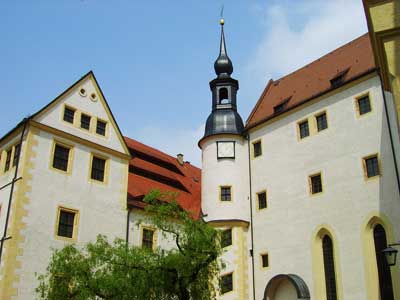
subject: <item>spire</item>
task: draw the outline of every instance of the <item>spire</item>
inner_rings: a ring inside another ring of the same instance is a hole
[[[233,70],[233,66],[231,61],[227,54],[225,41],[224,32],[224,20],[222,17],[220,21],[221,29],[220,51],[220,52],[218,57],[214,64],[214,68],[216,73],[219,77],[228,77],[232,74]]]

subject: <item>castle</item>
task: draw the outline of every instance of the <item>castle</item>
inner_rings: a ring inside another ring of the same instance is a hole
[[[149,223],[136,224],[139,219],[144,219],[142,198],[153,188],[177,192],[180,206],[221,230],[226,268],[221,272],[220,300],[246,299],[283,300],[300,299],[385,299],[400,299],[400,265],[389,267],[382,252],[389,244],[400,239],[400,191],[398,169],[400,144],[395,106],[392,93],[383,89],[369,35],[363,35],[300,69],[277,80],[270,80],[245,124],[237,110],[239,82],[232,77],[233,64],[228,55],[224,33],[224,23],[221,19],[221,35],[219,55],[214,65],[216,76],[210,83],[212,97],[210,114],[206,122],[204,137],[197,143],[202,152],[202,170],[184,161],[181,155],[175,158],[130,138],[123,136],[93,73],[89,72],[38,112],[23,120],[0,140],[0,231],[4,233],[1,241],[0,299],[32,299],[37,282],[34,272],[44,272],[52,250],[68,243],[82,244],[94,239],[100,233],[112,238],[125,238],[131,245],[168,248],[173,246]]]

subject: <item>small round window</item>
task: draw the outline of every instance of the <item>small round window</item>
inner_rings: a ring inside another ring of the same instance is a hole
[[[80,88],[79,92],[81,96],[84,96],[82,97],[86,96],[86,90],[84,88]]]
[[[97,95],[95,93],[91,93],[90,98],[92,101],[97,101]]]

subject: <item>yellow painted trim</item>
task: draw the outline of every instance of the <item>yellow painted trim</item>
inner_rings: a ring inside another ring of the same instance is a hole
[[[370,91],[367,91],[355,96],[354,99],[355,115],[356,119],[360,119],[371,115],[374,111],[374,102],[372,97]],[[370,112],[360,115],[359,104],[358,100],[366,96],[367,96],[368,96],[370,104],[371,110]]]
[[[5,160],[3,165],[3,169],[2,170],[3,174],[5,174],[9,172],[13,169],[12,164],[13,159],[13,155],[14,151],[12,146],[4,150],[5,156]],[[8,155],[9,152],[10,154],[10,161],[9,166],[7,170],[5,170],[6,163]]]
[[[382,166],[380,157],[378,153],[374,153],[363,157],[362,160],[362,166],[364,178],[365,181],[370,181],[378,179],[382,176],[383,172],[382,171]],[[378,162],[379,174],[368,178],[367,173],[366,160],[373,157],[377,157]]]
[[[101,154],[92,152],[90,155],[90,160],[88,174],[88,181],[94,183],[105,185],[109,184],[108,183],[109,178],[110,158]],[[104,172],[104,176],[103,181],[96,180],[91,178],[92,165],[94,156],[95,157],[105,160]]]
[[[25,238],[24,234],[27,226],[25,220],[29,213],[27,206],[30,201],[28,196],[31,190],[31,185],[32,176],[31,171],[34,167],[33,159],[36,157],[36,147],[38,143],[35,137],[39,132],[34,128],[27,127],[26,134],[21,148],[21,152],[19,168],[19,173],[23,180],[16,182],[10,218],[8,235],[13,237],[5,242],[0,275],[2,279],[0,282],[0,299],[12,299],[18,296],[18,284],[21,279],[19,274],[20,270],[24,268],[23,263],[24,250],[23,245]]]
[[[92,115],[82,111],[79,111],[79,128],[84,131],[86,132],[93,133],[93,117]],[[89,122],[89,129],[82,127],[82,117],[83,115],[89,117],[90,121]]]
[[[109,122],[99,117],[94,117],[94,132],[96,136],[104,139],[108,139],[109,137]],[[97,131],[97,125],[98,121],[105,123],[105,135],[98,134]]]
[[[230,230],[231,232],[231,245],[230,245],[223,247],[222,246],[222,245],[220,246],[225,250],[223,251],[227,251],[232,248],[233,248],[235,238],[234,237],[234,232],[233,227],[227,227],[229,228],[224,228],[220,229],[221,233],[221,243],[222,243],[222,236],[223,232],[228,231]]]
[[[323,172],[321,171],[314,173],[308,176],[308,190],[309,196],[318,196],[324,194],[325,190],[324,183],[324,179]],[[312,193],[312,183],[311,178],[318,175],[320,175],[321,179],[321,183],[322,191],[317,193]]]
[[[210,221],[206,223],[214,227],[239,227],[248,228],[250,223],[242,220],[213,220],[215,221]]]
[[[61,120],[64,125],[71,127],[77,128],[77,120],[78,110],[70,105],[64,103],[64,104],[61,110]],[[68,122],[64,120],[64,116],[65,110],[67,108],[74,111],[74,116],[73,123]]]
[[[153,232],[153,245],[152,250],[154,251],[158,247],[157,243],[158,239],[158,233],[157,228],[153,227],[154,226],[140,224],[139,226],[140,230],[139,242],[138,245],[140,245],[141,249],[143,246],[143,229],[149,230]]]
[[[259,254],[260,262],[260,267],[259,269],[263,271],[269,270],[270,268],[270,256],[268,252],[269,251],[264,251]],[[262,256],[263,256],[266,255],[268,256],[268,265],[267,267],[263,267],[263,263]]]
[[[66,242],[75,242],[77,241],[79,226],[79,221],[80,215],[79,210],[75,209],[68,208],[64,206],[58,206],[57,209],[55,224],[54,229],[54,237],[56,240],[60,240]],[[60,215],[61,211],[63,211],[70,212],[75,214],[74,221],[73,230],[73,234],[72,238],[61,236],[58,235],[58,231]]]
[[[258,139],[257,139],[250,144],[252,144],[251,149],[251,159],[255,159],[259,158],[263,156],[263,148],[262,139],[260,138]],[[254,151],[254,145],[259,142],[260,142],[261,149],[261,153],[260,155],[256,157]]]
[[[222,284],[222,278],[229,275],[232,275],[232,290],[225,293],[222,293],[221,289],[220,292],[221,297],[226,297],[224,296],[229,295],[235,291],[236,284],[235,281],[235,277],[234,273],[236,273],[232,271],[230,272],[224,273],[220,275],[220,279]]]
[[[394,236],[393,227],[388,217],[380,212],[376,211],[370,213],[366,218],[361,229],[361,236],[363,251],[366,286],[367,300],[373,300],[380,299],[380,294],[377,264],[376,262],[375,245],[373,235],[374,227],[378,224],[384,227],[388,244],[395,242]],[[391,272],[394,296],[395,299],[399,299],[400,295],[400,271],[397,263],[396,267],[391,267]]]
[[[251,133],[267,126],[271,124],[279,121],[295,113],[323,100],[353,87],[378,75],[376,71],[368,74],[358,79],[344,85],[327,93],[323,95],[306,102],[303,104],[290,110],[283,113],[273,118],[261,123],[258,125],[248,130],[249,133]]]
[[[233,187],[230,185],[220,185],[219,188],[219,201],[222,203],[232,203],[233,201]],[[222,199],[222,188],[230,188],[230,192],[231,198],[229,201],[225,200],[224,202]]]
[[[70,143],[57,139],[53,139],[52,146],[50,154],[49,167],[50,170],[63,174],[67,175],[71,175],[72,173],[72,168],[74,157],[74,145]],[[56,145],[60,145],[61,146],[70,149],[68,158],[67,171],[64,171],[53,167],[54,158]]]
[[[267,209],[268,207],[268,194],[266,189],[262,190],[256,193],[256,200],[257,198],[256,207],[256,211],[263,211]],[[263,193],[267,194],[266,195],[266,207],[264,208],[260,208],[259,201],[259,195]]]
[[[44,131],[58,136],[69,140],[73,142],[79,143],[86,146],[90,147],[102,152],[125,159],[130,160],[131,156],[104,146],[98,144],[63,131],[34,121],[30,121],[31,126]]]
[[[316,228],[313,234],[312,241],[312,255],[313,269],[314,291],[314,299],[326,299],[325,273],[324,268],[322,245],[322,239],[326,234],[331,238],[333,245],[333,251],[336,281],[337,300],[343,300],[343,291],[341,270],[339,250],[339,244],[336,236],[332,228],[327,224],[322,224]]]

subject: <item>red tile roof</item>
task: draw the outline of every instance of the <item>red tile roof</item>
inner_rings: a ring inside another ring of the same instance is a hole
[[[246,122],[246,128],[249,129],[258,125],[276,116],[323,94],[335,88],[330,81],[343,74],[343,80],[342,84],[349,82],[371,72],[376,69],[369,34],[365,34],[360,37],[329,53],[323,56],[317,60],[277,80],[270,80],[257,103]],[[286,101],[287,102],[282,109],[274,113],[274,108]]]
[[[145,205],[142,201],[143,197],[149,192],[154,189],[162,191],[177,192],[177,201],[182,208],[192,213],[195,218],[199,218],[201,210],[201,170],[187,162],[182,165],[180,165],[176,158],[141,143],[128,137],[124,137],[132,155],[128,180],[128,205],[143,209]]]

